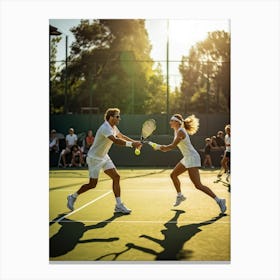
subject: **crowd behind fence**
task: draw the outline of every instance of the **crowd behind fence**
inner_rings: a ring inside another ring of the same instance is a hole
[[[78,137],[78,145],[81,146],[86,136],[88,130],[92,130],[94,136],[98,127],[104,122],[104,116],[100,114],[96,115],[91,114],[87,115],[54,115],[50,116],[50,130],[55,129],[56,133],[59,139],[60,144],[59,151],[65,148],[65,138],[70,127],[75,129],[75,133]],[[159,152],[155,152],[145,145],[142,150],[141,157],[136,157],[134,153],[130,149],[126,149],[122,147],[116,147],[113,145],[109,153],[114,158],[114,162],[119,166],[145,166],[149,167],[172,166],[181,158],[181,154],[177,149],[167,154]],[[118,127],[123,134],[135,139],[139,139],[143,122],[149,118],[155,119],[157,124],[157,129],[151,137],[152,141],[164,144],[172,143],[173,137],[173,131],[169,126],[169,117],[166,115],[121,115],[121,121]],[[223,130],[226,124],[230,123],[230,118],[229,114],[194,114],[200,119],[200,127],[197,133],[191,137],[192,144],[200,153],[203,165],[205,153],[204,150],[206,138],[216,135],[218,131]],[[212,156],[212,164],[216,167],[220,166],[220,159],[221,149],[213,149]],[[50,155],[50,167],[58,167],[59,153],[54,153],[54,155]]]

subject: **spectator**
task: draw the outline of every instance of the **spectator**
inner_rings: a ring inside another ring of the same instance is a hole
[[[205,169],[207,165],[212,168],[214,168],[213,164],[212,166],[211,153],[211,149],[212,147],[211,140],[210,138],[206,138],[205,141],[204,153],[205,157],[203,165],[203,166]]]
[[[224,135],[223,131],[218,131],[217,133],[216,142],[218,147],[220,147],[220,149],[225,150],[225,146]]]
[[[76,134],[74,134],[74,129],[72,128],[69,129],[69,133],[66,137],[66,147],[63,151],[62,149],[62,154],[61,152],[64,167],[66,167],[67,166],[66,161],[66,155],[72,152],[71,148],[75,145],[77,145],[77,141],[78,139]]]
[[[231,143],[231,129],[230,124],[229,124],[225,126],[225,133],[226,133],[225,137],[225,141],[226,149],[224,153],[223,160],[222,158],[221,164],[222,166],[220,171],[218,175],[218,177],[221,177],[223,173],[223,169],[225,174],[226,172],[227,176],[227,181],[230,173],[230,167],[229,169],[230,161]]]
[[[83,153],[86,154],[87,154],[90,148],[94,141],[94,138],[92,130],[88,130],[87,135],[83,143]]]
[[[219,149],[218,144],[217,146],[216,136],[211,136],[210,140],[211,138],[211,148],[215,150]]]
[[[72,155],[71,166],[76,167],[80,167],[84,164],[83,155],[83,154],[78,145],[74,144],[76,145],[73,145],[71,149],[72,151]]]
[[[59,151],[59,140],[56,135],[56,131],[57,130],[53,129],[51,131],[49,142],[49,150],[50,152],[54,152],[58,153]]]

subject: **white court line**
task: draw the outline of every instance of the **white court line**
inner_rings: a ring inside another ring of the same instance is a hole
[[[144,188],[138,189],[125,189],[122,191],[126,192],[141,191],[145,192],[144,191],[162,192],[175,192],[175,189],[166,187],[168,188],[164,189],[165,188],[157,189]],[[187,187],[185,193],[194,192],[200,192],[194,187]],[[75,189],[73,186],[72,188],[62,189],[57,189],[54,191],[65,192],[69,192],[69,190],[74,189]],[[106,191],[103,189],[94,189],[94,192],[101,192]],[[223,189],[222,189],[223,191],[225,190]],[[215,191],[217,191],[216,189]]]
[[[60,221],[69,216],[81,210],[91,204],[97,201],[111,193],[112,193],[112,190],[111,190],[106,193],[87,203],[79,208],[63,216],[57,220],[55,222],[59,223]]]
[[[87,223],[101,223],[99,222],[106,223],[155,223],[162,224],[160,223],[167,224],[174,224],[172,223],[179,224],[184,223],[188,224],[199,223],[203,223],[203,221],[168,221],[170,222],[162,221],[139,221],[109,221],[91,220],[83,220],[78,222]],[[217,222],[213,221],[215,222],[209,222],[209,224],[230,224],[230,222],[225,222],[219,221],[221,222]],[[73,222],[75,223],[77,221],[64,221],[62,222],[69,223]]]
[[[174,190],[170,189],[171,190],[161,189],[127,189],[123,191],[126,191],[124,192],[139,191],[149,191],[162,192],[171,191],[169,192],[174,192]],[[68,188],[67,190],[65,189],[58,189],[54,191],[69,192],[69,190],[72,190]],[[101,189],[97,190],[99,189],[95,189],[94,192],[102,192],[105,191]]]

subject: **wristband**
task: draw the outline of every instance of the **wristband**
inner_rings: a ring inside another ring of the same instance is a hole
[[[132,148],[133,146],[132,147],[132,142],[130,141],[126,141],[126,147],[128,147]]]
[[[160,150],[161,145],[157,144],[153,142],[149,141],[148,143],[151,147],[152,146],[153,149],[156,150]]]

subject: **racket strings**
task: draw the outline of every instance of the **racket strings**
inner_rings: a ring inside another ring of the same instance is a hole
[[[156,124],[154,120],[153,119],[145,121],[142,127],[142,136],[141,138],[145,139],[151,135],[156,128]]]

